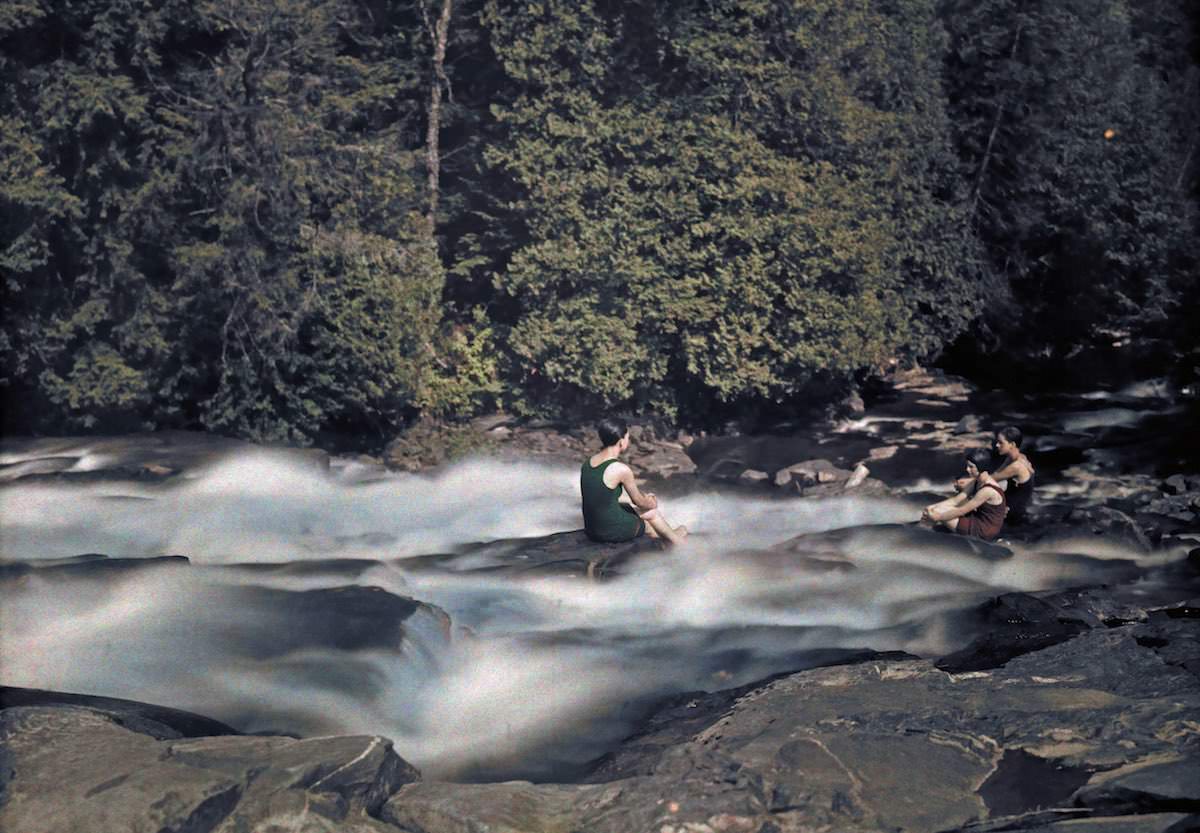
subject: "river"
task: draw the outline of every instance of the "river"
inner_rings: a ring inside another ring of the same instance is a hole
[[[1135,552],[1100,538],[1048,548],[1014,542],[1008,559],[930,544],[930,536],[897,525],[914,520],[914,501],[907,497],[792,500],[699,484],[665,498],[668,516],[696,531],[685,548],[641,560],[613,580],[598,582],[576,574],[523,575],[491,569],[483,542],[532,538],[579,527],[577,469],[572,466],[471,459],[431,474],[381,473],[344,460],[326,471],[287,451],[215,448],[179,476],[162,482],[97,476],[24,478],[0,488],[4,602],[0,612],[0,667],[4,684],[129,698],[200,712],[247,732],[387,735],[400,753],[431,777],[562,779],[619,741],[658,699],[683,692],[733,687],[869,649],[937,657],[970,640],[959,613],[992,594],[1110,581],[1180,554]],[[72,470],[102,472],[119,456],[81,440],[31,443],[2,460],[9,466],[46,453],[73,459]],[[182,554],[189,560],[148,562],[140,569],[44,569],[89,552],[123,559]],[[850,529],[826,540],[837,559],[805,558],[804,547],[772,548],[801,535]],[[398,612],[402,597],[426,604]]]

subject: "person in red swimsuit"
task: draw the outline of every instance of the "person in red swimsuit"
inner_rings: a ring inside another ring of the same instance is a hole
[[[971,450],[966,456],[966,470],[968,482],[963,490],[953,497],[927,507],[922,512],[922,520],[941,525],[959,534],[994,540],[1000,533],[1007,511],[1005,493],[989,472],[992,457],[989,451],[981,448]]]

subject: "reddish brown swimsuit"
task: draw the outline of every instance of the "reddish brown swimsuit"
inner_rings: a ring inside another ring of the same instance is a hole
[[[959,534],[977,537],[987,540],[994,540],[999,534],[1008,510],[1004,491],[992,484],[988,483],[979,488],[993,488],[999,493],[1002,499],[1000,504],[984,503],[968,514],[960,517],[956,526],[955,531]]]

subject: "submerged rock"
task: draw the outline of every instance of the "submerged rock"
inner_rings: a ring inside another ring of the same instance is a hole
[[[119,725],[158,739],[228,735],[239,734],[236,730],[216,720],[186,711],[124,699],[5,686],[0,686],[0,710],[21,707],[52,708],[84,708],[106,715]]]
[[[42,438],[5,438],[0,444],[0,482],[40,478],[66,479],[75,482],[124,479],[159,482],[233,456],[252,454],[259,457],[269,457],[303,468],[326,473],[330,466],[329,454],[318,449],[260,445],[197,431],[168,430],[115,436]]]
[[[855,552],[870,552],[875,557],[885,556],[900,560],[913,560],[934,565],[943,564],[950,560],[964,557],[989,562],[1006,560],[1012,557],[1013,551],[1002,544],[984,541],[973,537],[951,534],[915,524],[878,524],[869,526],[841,528],[824,532],[803,534],[776,545],[772,549],[794,552],[854,557]]]
[[[611,577],[637,560],[663,552],[665,545],[645,535],[628,542],[600,543],[588,539],[583,529],[538,537],[499,540],[464,546],[453,552],[407,558],[399,562],[405,570],[415,572],[441,570],[455,573],[490,572],[516,578],[533,578],[549,574],[598,578]]]
[[[191,562],[186,556],[176,555],[127,558],[119,557],[114,558],[100,553],[88,553],[64,558],[44,559],[29,562],[0,560],[0,581],[19,578],[34,573],[40,578],[55,580],[89,579],[100,580],[109,580],[121,575],[158,569],[187,567]]]

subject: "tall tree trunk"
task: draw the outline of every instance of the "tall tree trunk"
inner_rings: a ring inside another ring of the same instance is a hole
[[[427,9],[422,3],[422,10],[433,47],[433,57],[426,148],[427,155],[428,195],[427,223],[431,240],[435,232],[439,193],[440,156],[439,143],[441,108],[443,86],[449,86],[444,70],[444,61],[452,9],[452,0],[443,0],[441,10],[436,23],[431,23]]]
[[[1194,127],[1200,120],[1200,109],[1195,104],[1200,98],[1200,69],[1195,64],[1188,68],[1187,72],[1188,82],[1186,86],[1186,92],[1193,104],[1189,111],[1189,124]],[[1198,140],[1194,137],[1190,144],[1175,184],[1175,189],[1180,190],[1184,188],[1189,173],[1191,169],[1192,159],[1197,148]]]
[[[989,136],[976,178],[969,216],[973,222],[975,217],[982,190],[985,174],[989,164],[994,143],[997,137],[1004,112],[1004,103],[1002,98],[998,104]],[[1023,20],[1017,27],[1009,57],[1010,61],[1015,59],[1023,24]]]

